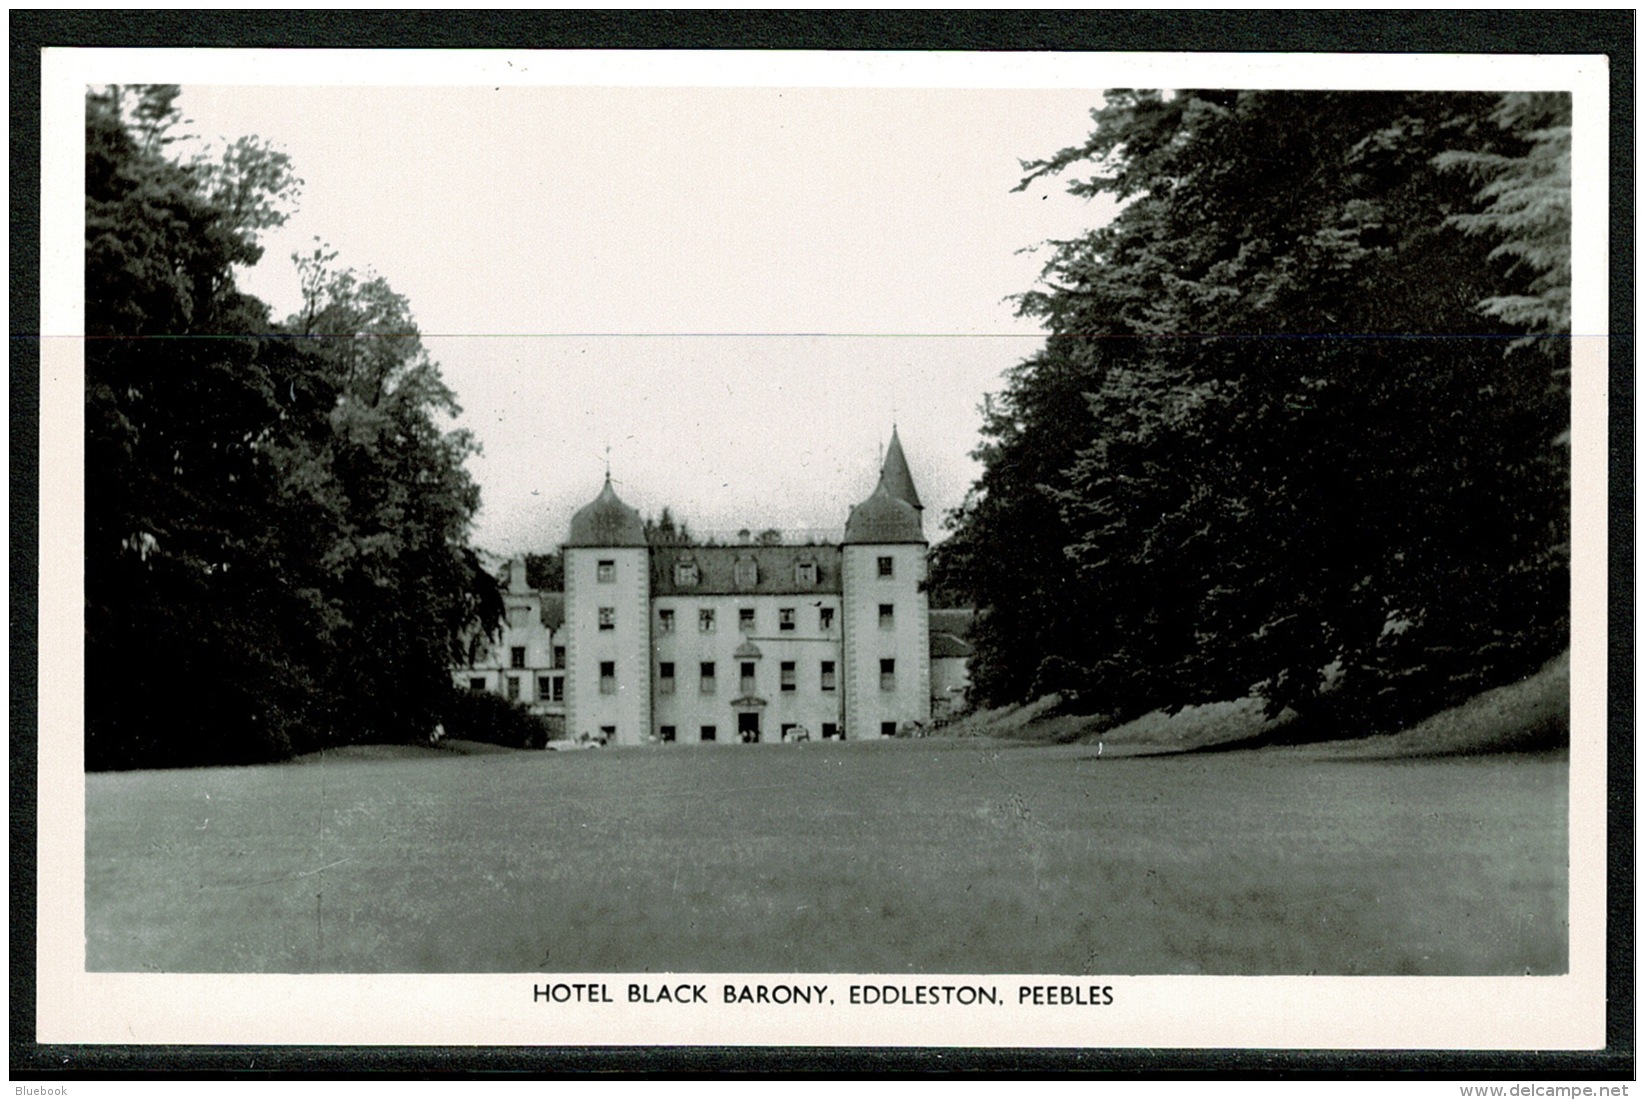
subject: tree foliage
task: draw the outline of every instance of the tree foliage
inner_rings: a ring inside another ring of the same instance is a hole
[[[311,307],[283,331],[271,323],[266,306],[236,290],[233,269],[259,258],[258,232],[281,223],[298,187],[285,157],[252,138],[235,142],[219,159],[173,159],[176,87],[95,90],[87,98],[87,444],[86,581],[87,765],[97,767],[259,760],[342,741],[425,737],[444,702],[450,664],[466,631],[493,623],[501,608],[496,588],[464,541],[479,497],[462,464],[473,445],[438,424],[455,403],[418,341],[407,305],[380,280],[306,267]]]
[[[1008,373],[1006,389],[985,407],[980,476],[935,557],[941,583],[966,590],[980,606],[974,685],[992,703],[1058,689],[1116,717],[1258,692],[1271,707],[1328,718],[1332,729],[1382,729],[1526,671],[1562,647],[1567,633],[1568,385],[1565,370],[1569,275],[1568,100],[1437,93],[1110,92],[1087,142],[1025,165],[1025,183],[1065,173],[1075,194],[1111,193],[1124,204],[1111,224],[1056,246],[1041,284],[1019,301],[1052,332],[1043,349]]]

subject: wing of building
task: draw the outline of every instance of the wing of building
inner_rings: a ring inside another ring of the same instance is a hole
[[[524,562],[511,563],[505,600],[510,620],[484,664],[456,671],[457,682],[480,690],[501,691],[546,714],[565,714],[566,734],[625,745],[650,742],[737,743],[805,738],[879,739],[964,706],[969,612],[931,612],[927,604],[923,510],[895,428],[873,493],[850,511],[840,545],[648,545],[640,514],[617,495],[608,477],[597,497],[573,515],[564,544],[565,592],[537,594],[523,584]]]

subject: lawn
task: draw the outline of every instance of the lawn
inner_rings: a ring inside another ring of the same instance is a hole
[[[1315,747],[1170,756],[1099,756],[1092,745],[1029,745],[979,739],[461,754],[427,750],[261,767],[91,774],[87,776],[87,963],[90,970],[331,972],[612,971],[977,973],[1448,974],[1561,973],[1566,968],[1567,757],[1561,752],[1396,760],[1335,758]]]

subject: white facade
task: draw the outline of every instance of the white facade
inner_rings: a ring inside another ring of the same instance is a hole
[[[894,431],[878,485],[869,499],[851,511],[842,546],[648,546],[639,514],[617,497],[608,480],[599,497],[574,515],[564,548],[567,655],[567,735],[624,744],[659,742],[737,744],[798,738],[877,739],[932,716],[928,604],[924,590],[927,545],[921,531],[920,504]]]
[[[497,637],[475,639],[471,663],[451,671],[454,686],[498,694],[527,706],[535,714],[551,717],[565,714],[568,633],[563,624],[563,598],[559,593],[541,592],[527,587],[523,557],[504,564],[503,590],[504,617]]]
[[[648,554],[644,547],[567,547],[564,552],[566,616],[568,636],[567,732],[570,737],[599,739],[608,743],[637,744],[648,739],[650,727]]]

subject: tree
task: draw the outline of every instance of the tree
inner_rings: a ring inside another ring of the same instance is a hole
[[[398,337],[344,354],[272,332],[267,307],[235,289],[233,267],[259,258],[258,232],[281,221],[298,188],[285,157],[252,138],[235,142],[220,160],[173,160],[176,87],[95,90],[87,97],[87,428],[86,577],[87,764],[96,767],[262,760],[362,735],[409,739],[424,733],[463,624],[493,622],[501,603],[462,539],[478,498],[460,465],[469,448],[463,437],[440,432],[432,416],[452,405],[431,363]],[[410,320],[385,284],[351,289],[328,283],[327,306],[381,312],[390,327]]]
[[[268,328],[266,310],[233,288],[232,265],[256,257],[256,232],[272,221],[267,207],[240,219],[212,202],[212,190],[232,186],[235,171],[253,172],[275,200],[296,189],[282,155],[245,145],[239,162],[213,171],[167,159],[177,88],[99,89],[87,97],[86,330],[87,415],[86,552],[87,759],[93,766],[152,760],[183,762],[199,755],[260,755],[282,740],[283,714],[302,693],[301,675],[290,672],[280,647],[243,644],[259,630],[253,599],[270,584],[270,567],[243,533],[267,521],[259,513],[268,487],[258,448],[274,412],[271,372],[284,366],[244,334]],[[251,696],[273,700],[271,721],[225,744],[224,723],[245,727]]]
[[[564,565],[563,554],[557,550],[546,554],[525,554],[526,582],[529,587],[539,591],[562,591],[564,587]]]
[[[689,546],[698,544],[697,540],[690,530],[686,522],[676,520],[669,507],[665,506],[657,517],[645,517],[644,528],[647,540],[651,545],[672,546]]]
[[[1042,287],[1022,296],[1021,309],[1050,327],[1046,349],[1013,371],[985,421],[981,476],[937,561],[979,597],[977,686],[990,702],[1058,688],[1115,717],[1258,692],[1270,705],[1328,717],[1333,728],[1382,729],[1532,667],[1565,643],[1566,456],[1558,441],[1568,419],[1568,389],[1521,340],[1532,323],[1558,326],[1555,309],[1531,318],[1519,299],[1558,303],[1558,246],[1551,232],[1529,244],[1512,231],[1549,220],[1513,219],[1519,180],[1558,191],[1556,101],[1516,115],[1499,98],[1474,94],[1193,92],[1111,92],[1087,143],[1025,166],[1028,182],[1088,166],[1096,171],[1069,184],[1077,194],[1111,193],[1126,203],[1112,224],[1056,247]]]

